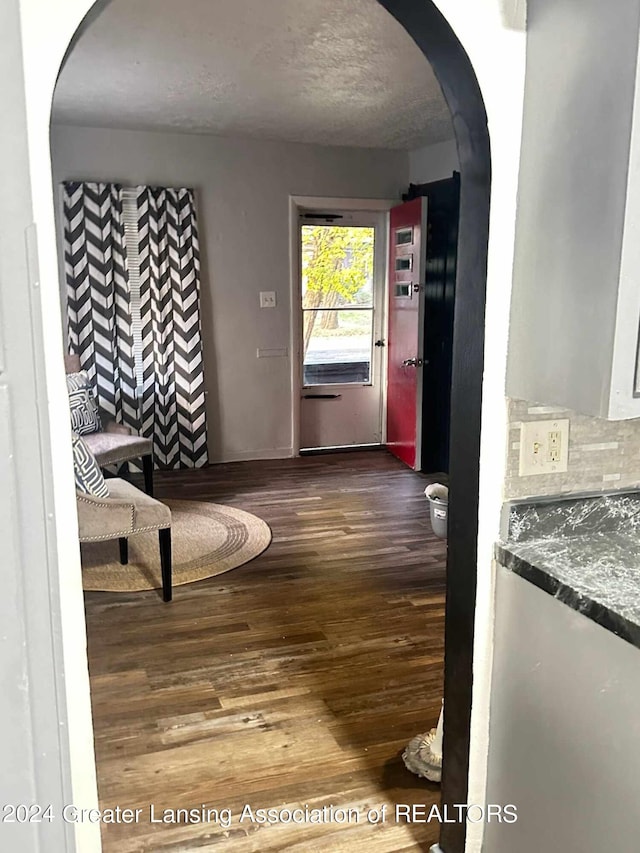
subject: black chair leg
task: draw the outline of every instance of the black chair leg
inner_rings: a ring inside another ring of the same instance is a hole
[[[159,541],[161,565],[163,595],[163,599],[166,603],[172,600],[172,564],[171,541],[171,528],[159,529]]]
[[[126,565],[128,562],[128,538],[119,538],[120,561],[122,565]]]
[[[150,453],[142,458],[144,481],[145,491],[149,496],[153,497],[153,458]]]

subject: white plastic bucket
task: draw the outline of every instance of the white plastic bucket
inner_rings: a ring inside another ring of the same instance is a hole
[[[441,538],[447,538],[448,516],[448,488],[441,484],[435,483],[425,487],[425,496],[429,502],[430,510],[430,518],[433,531],[435,535]]]

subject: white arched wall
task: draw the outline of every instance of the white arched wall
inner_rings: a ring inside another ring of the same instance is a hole
[[[494,585],[493,546],[498,537],[504,483],[507,437],[505,379],[516,218],[517,190],[521,140],[526,48],[524,0],[435,0],[465,49],[475,70],[487,112],[492,166],[486,302],[485,341],[481,441],[477,581],[474,651],[474,663],[468,803],[485,803],[488,743],[489,703],[494,625]],[[475,853],[481,849],[483,826],[469,823],[467,830],[466,850]]]
[[[492,180],[487,282],[485,368],[483,390],[478,550],[478,570],[469,802],[484,802],[493,626],[493,590],[492,547],[498,535],[504,477],[506,440],[505,377],[524,83],[525,43],[523,0],[434,0],[467,52],[477,76],[487,111],[492,157]],[[78,26],[95,0],[20,0],[33,213],[37,229],[43,317],[48,319],[41,333],[46,359],[49,420],[51,425],[51,450],[59,565],[65,567],[60,576],[65,679],[68,701],[72,778],[74,803],[92,807],[97,801],[79,554],[74,531],[77,524],[68,435],[68,415],[63,373],[58,271],[49,140],[49,124],[53,92],[63,57]],[[99,828],[94,824],[76,825],[78,849],[88,853],[100,849]],[[481,850],[481,825],[469,824],[467,851]]]

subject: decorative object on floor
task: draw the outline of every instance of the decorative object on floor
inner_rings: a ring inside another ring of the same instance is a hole
[[[133,543],[141,536],[149,537],[151,531],[158,533],[160,576],[164,602],[172,599],[171,510],[163,503],[154,499],[126,481],[118,478],[109,480],[109,498],[98,498],[92,495],[76,492],[80,542],[89,548],[93,542],[104,546],[118,538],[121,569],[126,572],[128,560],[128,541],[131,536]]]
[[[437,726],[426,733],[418,735],[411,740],[403,753],[403,760],[408,770],[417,775],[434,782],[440,782],[442,773],[443,710],[442,706]]]
[[[82,436],[100,468],[110,465],[119,465],[141,458],[146,493],[153,496],[153,475],[152,444],[151,440],[133,433],[130,427],[114,421],[106,412],[98,412],[99,429]],[[74,388],[79,375],[89,378],[85,371],[80,371],[80,360],[78,355],[65,355],[65,369],[67,376],[67,387],[70,388],[70,378]],[[72,407],[72,430],[74,422]],[[70,391],[70,406],[72,406]]]
[[[215,576],[245,564],[263,552],[271,542],[271,531],[268,525],[256,516],[234,507],[195,501],[180,501],[167,499],[166,503],[172,514],[173,563],[173,586],[180,585]],[[156,543],[153,535],[143,533],[129,541],[129,564],[122,566],[119,561],[117,544],[113,541],[87,544],[82,546],[83,585],[85,590],[124,592],[154,589],[160,586],[160,568]]]

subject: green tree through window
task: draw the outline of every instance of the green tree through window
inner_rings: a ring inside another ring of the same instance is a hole
[[[337,329],[339,318],[339,309],[358,307],[372,307],[372,290],[374,247],[374,227],[359,227],[315,225],[303,225],[301,230],[302,266],[303,350],[305,357],[314,329]]]

